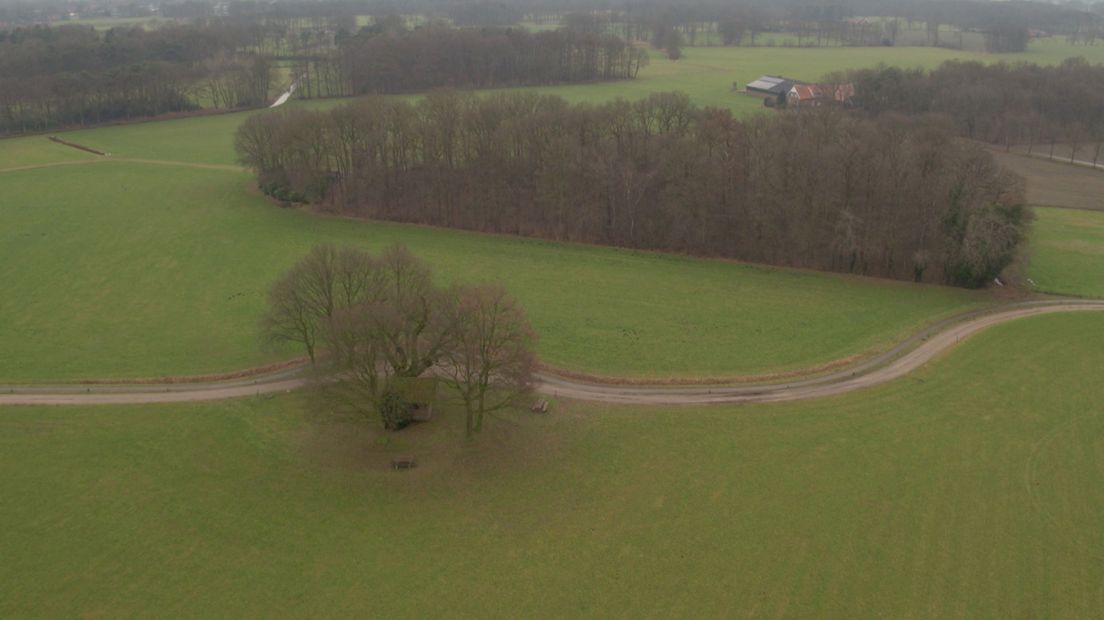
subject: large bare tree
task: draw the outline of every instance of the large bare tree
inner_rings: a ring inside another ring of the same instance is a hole
[[[379,415],[386,429],[402,428],[406,421],[402,407],[402,382],[420,377],[436,365],[452,334],[453,313],[448,308],[451,298],[434,285],[430,268],[402,246],[392,246],[367,266],[351,260],[351,266],[337,269],[339,274],[356,273],[357,277],[337,278],[334,290],[343,291],[347,285],[351,290],[338,295],[335,309],[325,320],[325,343],[329,346],[330,360],[323,384],[324,391],[346,406],[366,415]]]
[[[324,339],[327,323],[338,310],[379,295],[383,280],[373,258],[365,252],[350,248],[339,249],[332,245],[324,244],[316,246],[302,259],[290,268],[271,288],[268,296],[269,306],[261,321],[261,333],[269,342],[294,342],[303,345],[312,362],[316,361],[319,342]]]
[[[481,430],[486,413],[517,404],[531,389],[536,361],[534,351],[536,335],[520,307],[503,288],[495,286],[474,286],[454,290],[454,301],[450,305],[452,334],[445,349],[441,367],[447,383],[456,390],[464,404],[466,413],[466,430],[468,437]]]

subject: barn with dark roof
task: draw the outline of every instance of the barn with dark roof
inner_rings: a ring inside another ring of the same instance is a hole
[[[765,75],[747,84],[745,88],[745,93],[762,97],[766,99],[774,99],[776,103],[784,105],[786,101],[786,97],[793,86],[803,84],[802,82],[781,76]]]

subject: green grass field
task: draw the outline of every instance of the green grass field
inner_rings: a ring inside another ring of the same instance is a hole
[[[95,159],[95,155],[51,142],[45,136],[30,136],[0,140],[0,170],[30,166],[37,166],[50,163],[62,163],[84,161]]]
[[[984,296],[951,290],[593,248],[569,248],[543,243],[398,226],[323,220],[271,207],[252,192],[245,173],[116,162],[0,173],[2,275],[8,284],[0,301],[0,343],[10,354],[0,360],[0,382],[151,376],[227,370],[286,356],[290,351],[260,352],[253,328],[269,280],[313,243],[325,240],[363,244],[376,248],[393,241],[405,242],[436,265],[444,278],[499,279],[522,299],[543,336],[540,353],[548,363],[596,373],[645,376],[774,372],[822,363],[882,347],[932,318],[988,302]],[[635,81],[533,89],[563,95],[575,101],[603,101],[614,96],[640,97],[659,90],[686,90],[698,104],[728,106],[747,113],[760,109],[760,100],[728,92],[732,81],[746,82],[764,72],[813,79],[830,70],[886,63],[931,67],[949,58],[1013,59],[1016,55],[992,56],[929,48],[835,48],[831,49],[699,48],[677,63],[655,58]],[[166,160],[218,166],[234,166],[233,132],[248,112],[72,131],[65,138],[112,154],[113,159]],[[84,153],[32,137],[0,141],[0,169],[95,159]],[[1050,256],[1040,252],[1032,269],[1046,273]],[[337,101],[312,101],[294,105],[326,108]]]
[[[734,48],[710,47],[686,48],[684,58],[670,62],[658,51],[650,50],[650,64],[641,71],[638,79],[622,82],[535,88],[531,90],[558,94],[570,100],[597,103],[620,96],[629,99],[641,98],[653,92],[675,90],[687,92],[698,105],[731,108],[740,115],[762,110],[762,99],[731,92],[732,82],[737,82],[740,87],[764,74],[780,75],[813,82],[830,72],[871,67],[883,63],[896,66],[933,68],[945,61],[955,59],[989,62],[1033,62],[1043,64],[1054,64],[1069,56],[1082,55],[1095,62],[1104,62],[1104,46],[1071,46],[1058,41],[1035,41],[1026,53],[1018,54],[992,54],[927,47],[830,47],[822,48],[744,47]]]
[[[513,413],[491,420],[486,435],[465,446],[456,416],[443,410],[436,422],[382,440],[364,427],[322,414],[303,414],[301,395],[203,405],[0,409],[0,580],[3,617],[118,616],[635,617],[1091,618],[1100,615],[1104,578],[1104,384],[1095,379],[1104,362],[1104,315],[1084,313],[1026,319],[985,332],[915,375],[870,391],[805,403],[702,409],[635,409],[558,403],[548,417]],[[388,455],[415,452],[422,464],[409,474],[387,471]]]
[[[1032,254],[1029,273],[1040,291],[1059,294],[1104,298],[1104,212],[1046,208],[1037,208],[1032,241]]]
[[[329,219],[275,207],[251,190],[251,177],[246,173],[108,161],[84,165],[0,173],[5,200],[0,206],[0,278],[6,283],[0,303],[0,382],[158,376],[231,370],[289,356],[290,350],[262,351],[255,328],[270,281],[317,242],[349,243],[376,249],[400,241],[428,260],[446,281],[492,281],[504,284],[522,301],[541,336],[539,351],[546,363],[592,372],[625,375],[725,375],[785,370],[825,362],[884,347],[932,318],[992,302],[986,293],[635,252],[407,226]]]

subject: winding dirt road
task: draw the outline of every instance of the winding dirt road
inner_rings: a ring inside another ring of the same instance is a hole
[[[545,373],[538,376],[538,391],[548,395],[594,402],[656,405],[698,405],[785,401],[816,398],[840,394],[878,385],[900,378],[953,348],[965,339],[992,326],[1026,317],[1061,312],[1104,311],[1104,301],[1027,302],[1009,305],[997,310],[975,314],[963,320],[940,323],[915,335],[893,349],[858,366],[814,378],[775,384],[728,386],[632,386],[604,384],[564,378]],[[0,405],[75,405],[140,404],[208,401],[288,392],[304,387],[308,382],[303,367],[294,367],[267,374],[227,381],[170,384],[18,386],[0,386]]]

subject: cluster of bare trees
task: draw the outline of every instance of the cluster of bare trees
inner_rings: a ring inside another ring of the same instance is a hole
[[[148,31],[138,28],[116,28],[102,33],[89,27],[65,26],[56,28],[37,27],[0,32],[0,134],[44,130],[60,126],[89,124],[191,110],[201,107],[241,108],[261,105],[268,100],[271,78],[271,62],[268,57],[238,52],[239,38],[236,30],[212,27],[174,26]]]
[[[982,286],[1011,261],[1023,236],[1028,213],[1022,209],[1022,181],[999,168],[981,147],[955,139],[951,130],[937,120],[886,115],[865,121],[833,108],[736,120],[728,110],[695,108],[682,93],[658,94],[634,103],[621,100],[598,106],[570,105],[558,97],[514,93],[486,96],[447,92],[432,94],[417,103],[371,98],[325,112],[296,111],[255,115],[240,127],[235,142],[242,162],[256,170],[260,184],[270,194],[314,203],[318,208],[356,216],[593,243],[736,258],[750,261],[968,286]]]
[[[457,28],[430,26],[413,30],[364,28],[355,36],[342,39],[333,53],[300,59],[295,73],[302,76],[302,93],[307,96],[348,96],[352,95],[417,92],[440,87],[474,88],[565,83],[634,78],[647,59],[645,52],[612,35],[563,31],[532,33],[519,29],[483,28]]]
[[[492,286],[455,286],[444,290],[434,285],[429,267],[401,246],[392,246],[377,257],[357,249],[320,245],[290,269],[270,289],[268,310],[262,319],[262,332],[269,340],[300,343],[321,375],[320,387],[332,401],[369,416],[378,416],[386,429],[396,430],[411,422],[410,382],[428,373],[439,377],[455,389],[465,407],[468,436],[481,430],[486,413],[517,403],[530,389],[536,361],[533,349],[536,337],[521,308],[503,289]]]
[[[1040,144],[1071,143],[1076,151],[1089,144],[1088,156],[1095,161],[1100,158],[1104,140],[1104,65],[1094,65],[1075,57],[1056,66],[948,61],[932,72],[884,67],[853,72],[846,78],[856,86],[855,105],[872,115],[890,112],[910,114],[936,113],[952,118],[960,133],[970,138],[1007,146],[1027,145],[1029,150]]]

